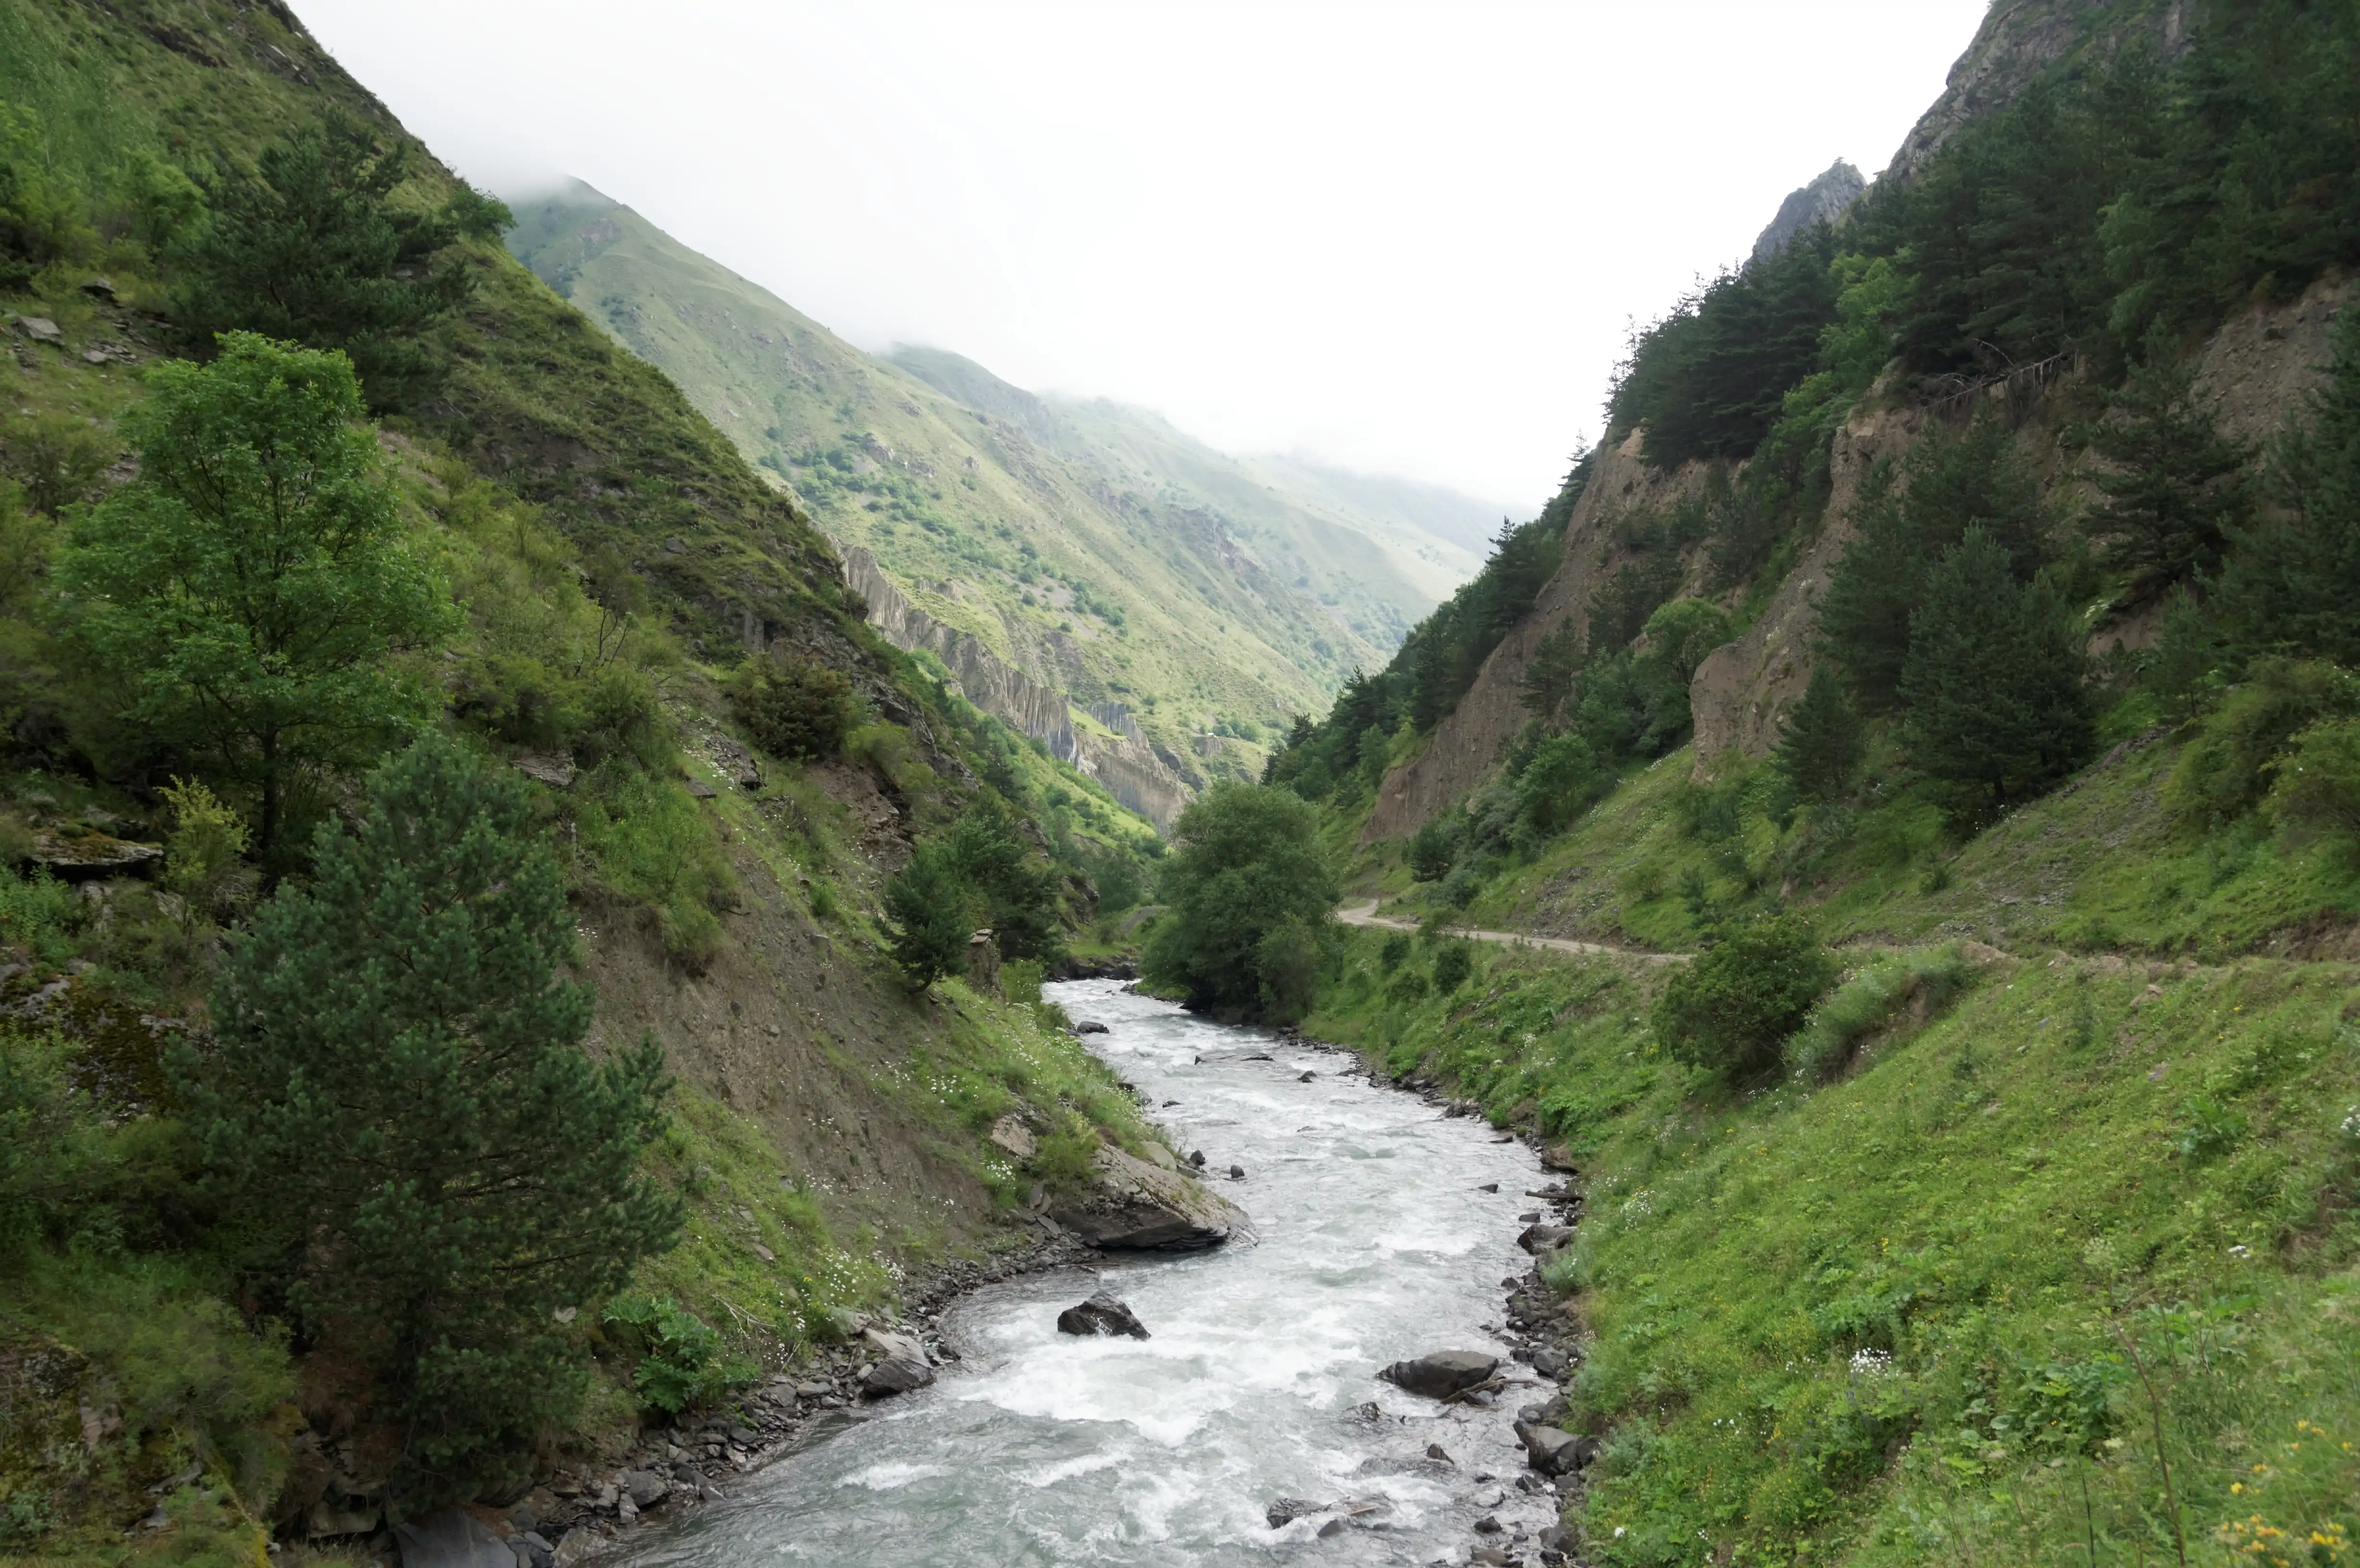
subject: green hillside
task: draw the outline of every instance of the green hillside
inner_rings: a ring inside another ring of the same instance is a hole
[[[1566,1504],[1568,1556],[1594,1564],[2344,1563],[2360,1526],[2360,1412],[2352,1305],[2360,1285],[2360,311],[2350,303],[2360,255],[2360,27],[2349,6],[2103,5],[1998,5],[1893,168],[1841,219],[1701,285],[1637,336],[1613,392],[1608,439],[1465,587],[1273,758],[1264,786],[1307,803],[1348,891],[1405,927],[1274,943],[1258,978],[1265,1006],[1561,1147],[1584,1196],[1577,1237],[1540,1264],[1552,1301],[1589,1338],[1562,1424],[1601,1440]],[[1565,954],[1459,933],[1581,938],[1608,951]],[[1189,945],[1158,930],[1148,958]]]
[[[508,243],[539,275],[682,387],[748,457],[795,495],[832,539],[869,550],[914,606],[937,623],[973,635],[1007,664],[1085,707],[1122,704],[1167,766],[1193,787],[1207,776],[1259,770],[1262,738],[1294,714],[1323,707],[1346,672],[1379,662],[1404,629],[1473,568],[1465,551],[1381,503],[1306,505],[1271,487],[1276,482],[1131,409],[1045,401],[951,354],[907,349],[884,361],[853,348],[766,291],[679,245],[628,209],[578,185],[523,207]]]
[[[520,1493],[558,1466],[628,1454],[676,1410],[827,1356],[864,1311],[896,1311],[905,1278],[1036,1236],[1011,1219],[1031,1181],[1080,1181],[1101,1135],[1145,1152],[1152,1136],[1118,1086],[1027,995],[1065,943],[1138,897],[1153,832],[876,635],[825,536],[658,369],[623,351],[497,243],[508,214],[435,162],[282,8],[0,0],[0,283],[10,396],[0,408],[0,1558],[54,1563],[342,1563],[392,1550],[391,1523],[453,1499]],[[972,987],[918,951],[914,906],[956,939],[991,927],[1005,980]],[[1010,1112],[1043,1128],[1043,1163],[1011,1162],[984,1135]]]

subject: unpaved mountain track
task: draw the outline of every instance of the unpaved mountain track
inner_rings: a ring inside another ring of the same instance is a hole
[[[1512,945],[1546,948],[1575,954],[1628,956],[1656,963],[1687,962],[1693,954],[1655,952],[1568,939],[1522,933],[1453,927],[1444,929],[1448,935]],[[1338,918],[1346,924],[1409,931],[1420,930],[1417,922],[1377,916],[1377,900],[1371,900],[1363,904],[1339,910]]]

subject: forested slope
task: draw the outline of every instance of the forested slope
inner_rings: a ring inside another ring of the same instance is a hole
[[[2350,1379],[2360,1083],[2360,314],[2348,307],[2360,255],[2360,24],[2349,9],[2286,4],[2114,5],[1996,5],[1940,101],[1845,215],[1705,284],[1634,337],[1610,404],[1610,430],[1537,524],[1273,760],[1265,780],[1310,802],[1347,885],[1426,921],[1426,935],[1351,932],[1292,1002],[1307,1028],[1478,1099],[1492,1116],[1566,1145],[1587,1193],[1580,1235],[1542,1271],[1592,1336],[1564,1421],[1604,1440],[1567,1510],[1571,1549],[1593,1563],[2340,1562],[2360,1520],[2360,1391]],[[1678,964],[1521,954],[1449,938],[1456,922],[1678,953]]]
[[[0,5],[0,267],[10,393],[0,411],[0,1552],[63,1561],[262,1562],[265,1539],[369,1534],[456,1497],[512,1496],[845,1335],[854,1310],[895,1311],[906,1271],[1010,1245],[1032,1186],[1084,1182],[1100,1137],[1150,1148],[1131,1104],[1025,994],[1070,934],[1138,893],[1150,828],[963,701],[875,633],[827,541],[658,370],[628,354],[506,253],[500,205],[456,182],[279,6]],[[1006,986],[958,981],[977,927],[992,927]],[[1010,1113],[1042,1135],[1038,1161],[1015,1160],[984,1136]],[[891,894],[923,863],[931,933]]]

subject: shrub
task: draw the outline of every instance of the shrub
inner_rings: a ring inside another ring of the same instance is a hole
[[[754,1371],[749,1362],[725,1356],[720,1334],[675,1301],[635,1294],[617,1298],[602,1315],[606,1323],[634,1330],[641,1358],[633,1374],[633,1386],[649,1407],[670,1418],[717,1397],[733,1385],[748,1379]]]
[[[22,485],[27,501],[35,511],[55,517],[66,505],[84,501],[117,454],[117,449],[86,421],[70,415],[53,414],[13,420],[0,430],[0,449],[5,451],[5,470]]]
[[[1396,931],[1389,934],[1381,945],[1378,959],[1380,973],[1390,975],[1397,971],[1409,956],[1413,941],[1407,932]]]
[[[2271,765],[2299,735],[2322,719],[2360,713],[2360,679],[2322,661],[2267,659],[2255,661],[2247,679],[2210,713],[2165,782],[2164,803],[2183,826],[2205,831],[2240,817],[2258,804],[2269,784]]]
[[[1466,983],[1473,968],[1472,944],[1464,941],[1453,941],[1444,944],[1437,953],[1433,964],[1433,985],[1437,994],[1448,996]]]
[[[1463,833],[1463,813],[1447,809],[1429,818],[1412,836],[1405,854],[1415,881],[1437,881],[1448,875],[1455,859]]]
[[[2274,779],[2267,809],[2274,821],[2307,831],[2322,833],[2334,837],[2347,853],[2360,852],[2360,719],[2344,719],[2317,724],[2296,736],[2290,750],[2269,766]]]
[[[850,681],[843,671],[790,652],[748,659],[731,681],[728,693],[734,713],[756,743],[776,757],[789,760],[819,760],[838,754],[859,714]]]
[[[164,882],[188,902],[191,918],[199,912],[220,914],[249,839],[244,820],[217,799],[201,781],[175,779],[158,792],[173,813],[174,828],[168,841]]]
[[[1570,825],[1612,783],[1612,776],[1601,768],[1590,746],[1578,733],[1552,736],[1535,748],[1516,782],[1520,815],[1541,833],[1553,834]]]
[[[652,778],[622,761],[611,761],[577,785],[583,797],[575,819],[577,843],[590,857],[597,880],[618,897],[641,904],[652,917],[666,953],[694,969],[704,964],[719,950],[724,933],[715,911],[730,904],[737,887],[734,871],[695,801],[678,781]]]
[[[1766,918],[1734,928],[1672,977],[1655,1011],[1655,1030],[1666,1049],[1677,1060],[1737,1076],[1759,1070],[1775,1060],[1780,1045],[1801,1025],[1833,979],[1838,967],[1803,917],[1789,914]]]

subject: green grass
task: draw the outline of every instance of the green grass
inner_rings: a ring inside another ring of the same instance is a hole
[[[2360,1094],[2360,969],[2254,959],[2213,967],[2052,953],[1980,966],[1939,1017],[1886,1036],[1837,1083],[1789,1077],[1733,1090],[1668,1063],[1644,1022],[1659,972],[1630,962],[1489,951],[1457,998],[1408,1001],[1380,971],[1377,934],[1361,932],[1307,1029],[1368,1049],[1395,1071],[1424,1064],[1502,1120],[1531,1120],[1578,1152],[1589,1203],[1577,1250],[1551,1270],[1597,1336],[1576,1388],[1576,1422],[1609,1437],[1579,1520],[1594,1561],[1614,1564],[1816,1561],[1871,1563],[2083,1561],[2171,1561],[2166,1465],[2192,1561],[2225,1561],[2222,1534],[2254,1516],[2295,1536],[2360,1530],[2360,1362],[2359,1141],[2346,1123]],[[1954,960],[1939,950],[1878,959],[1822,1015],[1870,1025],[1900,973],[1943,973]],[[2132,1352],[2157,1385],[2151,1404]]]

